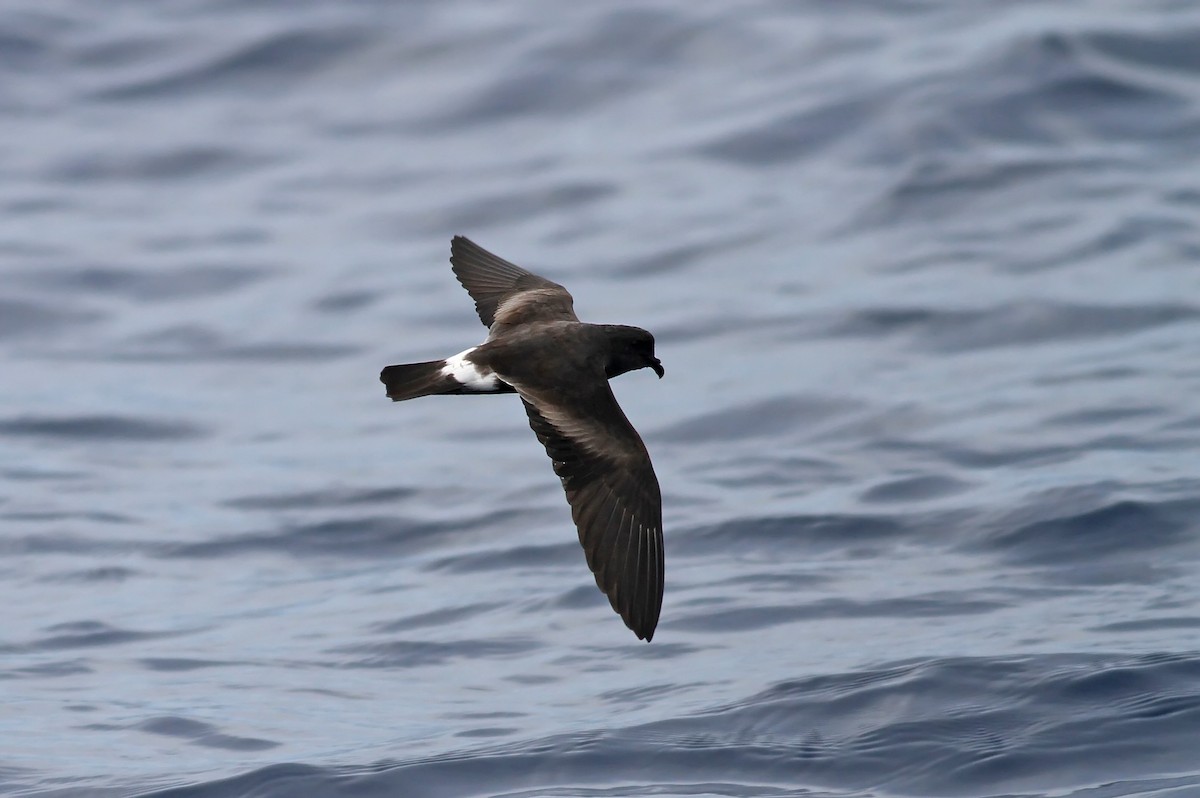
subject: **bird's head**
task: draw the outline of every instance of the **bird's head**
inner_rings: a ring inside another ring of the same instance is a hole
[[[665,372],[660,360],[655,355],[655,343],[653,335],[640,328],[616,325],[607,326],[610,347],[608,361],[606,365],[606,375],[610,379],[626,372],[643,368],[651,368],[661,379]]]

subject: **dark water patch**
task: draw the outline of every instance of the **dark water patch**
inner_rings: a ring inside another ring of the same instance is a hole
[[[42,289],[89,296],[108,295],[141,302],[176,301],[223,295],[260,281],[273,273],[271,269],[259,266],[196,265],[176,268],[159,267],[148,271],[100,266],[74,269],[60,269],[20,272],[14,277],[22,283]]]
[[[517,711],[499,710],[497,711],[469,712],[454,713],[453,716],[459,719],[475,721],[480,720],[515,720],[527,716],[527,713]]]
[[[547,602],[553,609],[581,610],[597,610],[609,605],[601,592],[597,590],[594,583],[588,582],[579,584],[567,590],[560,592]],[[537,611],[539,607],[531,607],[532,611]]]
[[[1200,617],[1193,616],[1191,617],[1149,617],[1126,621],[1122,621],[1101,625],[1094,627],[1094,631],[1105,632],[1139,632],[1200,629]]]
[[[1090,452],[1112,451],[1145,452],[1195,451],[1200,440],[1196,438],[1182,438],[1178,436],[1158,437],[1147,435],[1121,434],[1113,434],[1090,438],[1082,442],[1080,449]]]
[[[25,26],[29,21],[18,16],[9,20],[5,30],[0,33],[0,66],[19,72],[23,70],[38,69],[44,67],[51,49],[50,40],[43,32],[35,32],[36,25]]]
[[[584,649],[574,649],[577,653],[561,657],[555,663],[559,665],[570,666],[570,672],[585,671],[592,671],[596,672],[618,670],[619,666],[614,663],[616,659],[628,659],[644,661],[671,660],[697,654],[702,651],[711,649],[698,645],[682,643],[667,643],[656,640],[652,645],[623,643],[607,646],[591,646]]]
[[[879,98],[853,98],[832,101],[813,107],[772,117],[752,127],[742,124],[741,129],[702,146],[698,151],[703,155],[740,166],[769,167],[781,164],[793,164],[805,158],[817,155],[831,146],[839,145],[870,127],[872,119],[880,112]]]
[[[88,442],[121,442],[134,443],[187,441],[205,437],[208,433],[201,427],[189,422],[170,420],[137,419],[128,417],[105,415],[68,417],[23,416],[0,421],[0,435],[19,437],[31,437]]]
[[[459,202],[438,212],[431,228],[441,233],[447,230],[479,230],[522,221],[551,209],[564,214],[579,213],[616,193],[615,187],[605,182],[587,182],[562,183],[513,189]],[[422,218],[426,218],[430,211],[424,211]]]
[[[176,146],[168,150],[121,153],[108,150],[82,155],[77,155],[49,169],[45,179],[53,183],[138,182],[157,182],[171,184],[189,180],[210,179],[237,176],[267,164],[271,159],[261,155],[251,155],[242,148],[229,148],[204,145]]]
[[[326,688],[289,688],[286,692],[301,695],[310,695],[354,701],[370,700],[369,697],[355,694],[345,691]]]
[[[1043,676],[1034,687],[1035,694],[1051,700],[1060,705],[1074,705],[1080,709],[1096,708],[1102,701],[1110,711],[1135,710],[1184,698],[1188,705],[1200,710],[1200,658],[1194,652],[1184,653],[1151,653],[1122,658],[1110,657],[1097,664],[1070,663]]]
[[[208,660],[189,658],[159,658],[142,658],[137,661],[148,670],[160,672],[184,672],[208,668],[225,667],[235,664],[227,661]]]
[[[1165,432],[1186,431],[1194,431],[1200,429],[1200,415],[1191,415],[1161,426],[1161,430]]]
[[[793,515],[740,518],[690,531],[676,532],[672,540],[672,549],[684,555],[695,556],[716,551],[733,552],[740,557],[753,554],[777,556],[787,551],[815,553],[882,545],[895,542],[908,534],[909,526],[896,518],[860,515]]]
[[[1155,550],[1175,548],[1194,542],[1200,503],[1188,501],[1151,503],[1127,500],[1110,503],[1096,509],[1056,517],[1030,523],[988,537],[982,544],[983,549],[1001,554],[1006,561],[1025,565],[1076,569],[1082,565],[1114,558],[1120,559],[1119,565],[1126,567],[1153,557]]]
[[[232,345],[198,349],[175,349],[167,342],[159,342],[149,345],[138,345],[122,348],[106,354],[106,359],[116,362],[166,362],[174,364],[187,363],[231,362],[236,361],[266,365],[290,366],[299,363],[318,363],[341,359],[361,352],[363,347],[348,345],[295,342],[267,342],[255,344]],[[96,353],[85,353],[86,357],[94,357]]]
[[[374,32],[370,27],[342,27],[328,25],[318,29],[275,29],[248,41],[238,42],[228,38],[222,42],[223,52],[213,54],[181,68],[169,61],[166,69],[153,62],[146,64],[143,73],[153,70],[156,74],[110,85],[92,94],[97,99],[120,101],[161,99],[231,91],[236,95],[269,93],[273,96],[308,79],[310,75],[330,66],[359,47],[367,45]]]
[[[1152,562],[1147,558],[1137,559],[1131,558],[1127,561],[1112,559],[1081,563],[1072,568],[1044,569],[1041,578],[1052,579],[1061,584],[1095,588],[1108,588],[1114,586],[1142,586],[1146,588],[1164,584],[1187,574],[1187,568],[1183,564],[1168,561]]]
[[[12,512],[0,513],[0,519],[24,523],[34,522],[39,523],[53,523],[76,520],[83,520],[91,523],[117,525],[127,525],[137,522],[133,517],[112,513],[95,511],[80,511],[76,512],[60,511],[18,511]]]
[[[490,605],[480,603],[419,613],[392,621],[372,624],[369,630],[375,633],[392,633],[408,631],[415,629],[433,627],[444,627],[491,611],[496,608]]]
[[[961,493],[971,488],[971,483],[950,477],[935,475],[922,475],[893,480],[873,486],[862,493],[861,500],[868,503],[896,503],[931,500]]]
[[[57,554],[74,555],[127,553],[146,553],[148,549],[145,543],[107,537],[103,539],[87,538],[72,534],[57,532],[20,536],[12,535],[0,536],[0,553],[6,556],[28,554]]]
[[[197,745],[233,751],[259,751],[274,748],[281,744],[270,740],[233,736],[221,733],[214,727],[207,723],[176,716],[164,716],[141,722],[134,727],[141,731],[163,736],[183,738]]]
[[[1098,172],[1113,167],[1105,160],[1074,157],[1068,158],[986,158],[947,154],[942,146],[936,146],[917,157],[906,154],[910,165],[881,196],[866,205],[838,230],[840,235],[848,236],[879,228],[905,229],[946,223],[958,217],[986,218],[999,206],[1004,206],[1031,192],[1061,191],[1084,172]],[[985,262],[985,258],[970,250],[942,256],[946,261]],[[903,266],[899,270],[913,269],[915,265]]]
[[[444,642],[421,639],[392,641],[384,643],[361,644],[330,649],[326,653],[339,655],[346,654],[354,655],[353,659],[340,662],[338,668],[413,668],[440,665],[457,660],[499,659],[515,657],[536,649],[541,645],[536,640],[508,637],[503,639],[473,639]]]
[[[284,527],[276,531],[239,534],[198,542],[166,546],[160,550],[161,556],[195,558],[228,557],[251,552],[277,553],[300,557],[321,556],[365,557],[390,556],[422,550],[436,541],[444,543],[456,534],[475,534],[479,529],[505,525],[520,515],[515,513],[496,513],[475,519],[441,522],[420,521],[391,516],[372,516],[357,518],[346,518]]]
[[[139,571],[125,567],[115,566],[104,566],[44,576],[41,581],[54,583],[77,584],[112,583],[120,583],[141,575]]]
[[[749,488],[776,487],[790,492],[824,485],[844,484],[852,479],[843,463],[800,456],[782,456],[773,449],[767,456],[735,456],[689,466],[689,471],[705,483],[733,488]],[[653,433],[650,438],[655,442]]]
[[[88,475],[84,472],[33,468],[18,468],[0,469],[0,478],[7,481],[30,482],[73,482],[85,479]]]
[[[695,314],[684,320],[655,324],[653,332],[659,345],[668,344],[691,345],[704,340],[726,340],[731,336],[765,337],[771,340],[808,340],[824,332],[819,319],[815,320],[804,314],[771,315],[765,314],[742,315],[731,312],[718,316],[706,316]]]
[[[856,310],[839,318],[830,330],[831,334],[876,339],[884,335],[922,329],[942,323],[946,312],[927,308],[905,307],[875,307]]]
[[[949,617],[990,613],[1008,607],[1004,603],[980,600],[960,594],[948,593],[937,593],[924,596],[900,597],[867,601],[828,599],[806,604],[771,605],[763,603],[750,607],[726,609],[704,608],[700,611],[674,618],[671,622],[671,628],[709,633],[727,634],[742,631],[755,631],[785,624],[817,620],[844,620],[876,618]]]
[[[67,251],[64,247],[39,241],[16,239],[0,239],[0,254],[16,262],[27,260],[46,263],[56,261],[64,255]],[[18,213],[21,207],[18,202]]]
[[[710,709],[713,714],[726,713],[747,707],[767,705],[777,700],[804,694],[820,694],[834,698],[844,698],[871,694],[875,689],[884,689],[897,681],[909,679],[916,671],[920,663],[899,663],[879,665],[853,671],[814,675],[784,680],[770,685],[747,697]],[[980,658],[974,680],[983,684],[988,677],[998,675],[1002,670]]]
[[[41,336],[92,323],[102,319],[104,315],[98,312],[81,310],[74,308],[53,307],[46,304],[23,300],[0,298],[0,339],[17,339],[35,335]]]
[[[494,548],[484,551],[477,551],[441,558],[427,566],[431,570],[441,570],[457,573],[467,573],[506,569],[541,568],[574,564],[578,557],[579,545],[573,542],[553,545],[526,545],[507,548]]]
[[[1172,206],[1179,205],[1187,207],[1192,207],[1200,205],[1200,189],[1187,187],[1170,190],[1166,190],[1163,194],[1164,199]]]
[[[415,493],[414,489],[399,487],[378,488],[333,488],[291,493],[248,495],[226,500],[222,505],[245,510],[282,511],[344,508],[372,504],[389,504],[412,497]]]
[[[1170,303],[1107,306],[1027,301],[968,311],[907,308],[875,308],[858,311],[832,325],[827,332],[833,335],[875,339],[888,334],[907,334],[915,345],[927,351],[956,353],[984,349],[1086,340],[1128,335],[1200,317],[1200,310],[1188,304]]]
[[[346,291],[331,293],[313,302],[312,307],[321,313],[342,315],[355,312],[366,308],[378,301],[382,297],[376,292],[363,290],[359,291]]]
[[[1132,366],[1106,366],[1098,368],[1090,368],[1053,373],[1034,375],[1031,379],[1031,384],[1048,386],[1077,384],[1082,383],[1102,385],[1106,383],[1127,382],[1132,381],[1144,376],[1145,372],[1143,368]]]
[[[1092,340],[1114,336],[1124,336],[1199,317],[1200,313],[1193,306],[1173,303],[1105,306],[1057,303],[1022,303],[984,311],[973,318],[958,318],[950,330],[931,330],[922,338],[926,346],[937,351],[968,351],[984,348],[1068,341],[1078,339]]]
[[[1162,415],[1167,412],[1167,408],[1157,405],[1151,406],[1111,407],[1093,407],[1056,414],[1046,418],[1044,423],[1049,427],[1105,425],[1137,418]]]
[[[1182,77],[1194,77],[1191,73],[1200,73],[1200,57],[1194,44],[1200,36],[1200,30],[1194,26],[1184,25],[1178,28],[1166,27],[1155,30],[1098,31],[1081,35],[1081,41],[1092,52],[1102,54],[1115,62],[1147,68],[1150,74],[1157,73],[1168,77],[1180,72]]]
[[[163,233],[149,235],[142,240],[142,245],[145,250],[155,252],[194,252],[223,247],[245,247],[265,244],[270,241],[270,234],[263,228],[233,225],[210,233],[198,234]]]
[[[0,240],[0,255],[15,262],[22,260],[31,260],[35,262],[48,263],[60,258],[65,251],[64,247],[50,245],[39,242],[8,239],[9,240]]]
[[[288,763],[270,765],[239,776],[179,787],[173,787],[139,793],[139,798],[175,796],[179,798],[252,798],[291,798],[302,794],[314,798],[331,798],[344,795],[341,775],[337,769]]]
[[[0,680],[7,678],[55,678],[94,673],[94,669],[81,659],[71,659],[43,663],[10,669],[0,672]]]
[[[701,414],[655,431],[655,439],[671,442],[688,443],[721,441],[780,435],[781,431],[800,426],[813,426],[857,409],[853,403],[844,398],[836,399],[816,396],[806,397],[781,397],[741,404],[710,413]]]
[[[543,685],[556,683],[562,680],[558,677],[553,676],[546,674],[531,674],[515,674],[504,677],[504,681],[514,684],[523,685]]]
[[[77,209],[77,205],[66,198],[55,196],[42,196],[38,197],[23,197],[5,202],[0,207],[5,215],[10,217],[33,216],[68,213]],[[57,257],[63,253],[60,248],[34,244],[19,244],[11,242],[0,243],[0,251],[7,255],[24,255],[34,257],[43,256],[47,258]]]
[[[880,441],[878,445],[885,449],[931,455],[939,461],[959,468],[986,470],[1001,468],[1031,468],[1058,463],[1068,462],[1082,456],[1083,450],[1078,446],[1018,446],[1005,448],[999,444],[990,449],[946,445],[941,443],[921,443],[910,441]]]
[[[1100,56],[1089,36],[1055,31],[1027,36],[1011,41],[1005,48],[974,68],[955,75],[946,95],[956,129],[989,141],[1041,145],[1087,142],[1145,142],[1181,136],[1196,128],[1187,98],[1168,88],[1165,82]]]
[[[665,696],[682,692],[687,692],[704,685],[700,683],[663,682],[608,691],[601,693],[598,697],[602,700],[619,706],[624,709],[635,707]]]
[[[171,632],[151,632],[131,630],[112,626],[99,621],[79,621],[57,624],[49,627],[45,630],[48,634],[27,643],[0,645],[0,650],[27,652],[38,651],[47,651],[117,645],[139,641],[169,637],[179,633]]]
[[[455,733],[455,737],[466,738],[491,738],[517,735],[521,730],[516,727],[482,727],[462,731]]]
[[[118,346],[105,351],[102,355],[106,360],[142,362],[198,363],[238,361],[288,365],[298,362],[320,362],[339,358],[361,352],[361,347],[354,345],[329,344],[299,340],[273,342],[231,343],[213,329],[192,325],[174,325],[130,338]],[[97,353],[88,353],[88,357],[97,357]]]
[[[778,591],[795,591],[816,589],[836,581],[836,577],[831,574],[815,573],[773,573],[753,572],[707,583],[713,587],[732,587],[737,588],[733,593],[744,595],[749,592]]]
[[[497,122],[518,117],[575,115],[619,99],[624,99],[651,81],[655,75],[679,58],[690,39],[699,32],[684,14],[645,8],[641,9],[606,9],[588,25],[560,29],[561,36],[551,44],[527,50],[517,63],[495,71],[488,84],[450,112],[431,117],[426,126],[431,132]]]
[[[620,262],[608,267],[605,272],[614,276],[635,278],[674,273],[685,270],[697,260],[711,258],[718,254],[733,251],[754,241],[754,237],[739,235],[723,237],[696,243],[667,245],[658,248],[653,253]]]
[[[135,33],[114,32],[112,36],[79,43],[73,54],[73,61],[97,73],[125,68],[135,71],[140,66],[160,58],[169,58],[178,51],[179,42],[170,36],[158,36]]]
[[[1002,268],[1006,271],[1017,273],[1028,273],[1064,267],[1070,267],[1100,259],[1114,260],[1114,257],[1130,250],[1130,257],[1139,257],[1133,248],[1139,245],[1154,247],[1160,246],[1165,242],[1172,242],[1189,239],[1192,226],[1190,222],[1174,218],[1139,215],[1112,221],[1111,225],[1101,229],[1078,244],[1061,251],[1029,253],[1023,257],[1015,257]]]

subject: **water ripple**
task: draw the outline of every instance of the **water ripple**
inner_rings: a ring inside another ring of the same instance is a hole
[[[192,440],[204,437],[207,433],[204,429],[190,422],[165,420],[140,419],[117,416],[83,416],[58,418],[52,417],[24,416],[10,419],[0,419],[0,434],[16,437],[30,437],[79,441],[108,441],[138,443]]]
[[[1200,200],[1199,11],[1177,0],[1081,0],[1069,8],[1043,3],[614,3],[205,0],[143,5],[10,0],[0,13],[0,100],[8,141],[0,167],[0,593],[0,682],[14,688],[0,715],[0,792],[31,795],[371,795],[1086,796],[1200,795],[1197,565]],[[613,386],[653,457],[664,500],[667,589],[654,643],[636,642],[595,587],[561,493],[513,397],[433,397],[393,406],[376,381],[381,365],[460,352],[484,336],[446,261],[450,235],[465,234],[569,287],[582,317],[652,330],[668,375],[627,377]]]

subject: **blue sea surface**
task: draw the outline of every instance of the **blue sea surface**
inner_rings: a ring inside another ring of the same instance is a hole
[[[429,796],[1200,797],[1200,5],[1176,0],[785,2],[381,0],[8,0],[0,11],[0,795],[25,796]],[[649,447],[663,489],[668,583],[655,641],[639,643],[595,589],[558,482],[515,396],[439,397],[391,404],[376,378],[382,365],[451,356],[486,335],[447,263],[455,233],[569,287],[584,321],[635,324],[655,333],[667,378],[635,371],[612,386]]]

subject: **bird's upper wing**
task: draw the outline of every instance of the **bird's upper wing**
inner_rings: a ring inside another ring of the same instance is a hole
[[[519,389],[533,430],[546,449],[563,484],[582,546],[599,588],[607,595],[613,608],[638,637],[650,641],[655,631],[662,603],[664,577],[661,493],[645,444],[619,407],[606,380],[600,380],[582,403],[573,400],[562,404],[551,397],[534,397]]]
[[[578,320],[573,309],[573,298],[564,287],[521,268],[483,249],[465,237],[457,236],[452,239],[451,264],[456,277],[475,301],[478,314],[484,325],[490,328],[498,321],[503,325],[517,324],[532,321]]]

